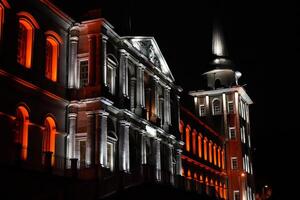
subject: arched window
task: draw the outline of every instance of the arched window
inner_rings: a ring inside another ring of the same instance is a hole
[[[48,116],[45,120],[44,124],[45,128],[45,131],[43,137],[43,152],[52,152],[54,155],[55,151],[55,141],[56,129],[56,125],[55,121],[52,117]]]
[[[225,169],[225,156],[224,158],[225,154],[224,156],[224,150],[222,150],[221,154],[222,168],[223,169]]]
[[[209,144],[209,162],[211,162],[211,164],[213,160],[212,157],[212,142],[210,139]]]
[[[60,44],[61,42],[62,44],[62,40],[59,35],[52,31],[47,31],[46,34],[46,45],[45,50],[46,48],[45,57],[45,76],[46,78],[52,80],[50,81],[56,82],[57,80],[57,71],[59,58]]]
[[[187,172],[187,177],[188,179],[192,179],[191,172],[189,168]]]
[[[216,194],[219,194],[219,185],[217,179],[215,182],[215,188]]]
[[[196,141],[197,143],[196,139],[197,141],[196,137],[197,139],[197,132],[194,128],[192,135],[192,140],[193,150],[193,154],[195,154],[196,156],[197,152],[197,146],[195,145],[197,145]]]
[[[201,174],[199,177],[200,183],[203,183],[203,176]]]
[[[24,66],[27,68],[31,68],[32,60],[33,45],[34,39],[34,33],[36,28],[39,28],[39,26],[35,20],[29,13],[25,12],[21,12],[17,14],[19,17],[18,38],[17,61],[19,64]]]
[[[198,176],[196,172],[194,172],[194,177],[192,178],[196,181],[198,181]]]
[[[198,155],[201,159],[202,155],[202,136],[200,133],[198,136]]]
[[[214,165],[217,165],[217,153],[216,150],[217,152],[217,147],[215,143],[213,146],[213,155]]]
[[[206,137],[205,137],[203,142],[204,144],[203,149],[204,147],[204,160],[207,160],[207,141],[208,141]]]
[[[2,41],[3,30],[4,18],[4,7],[0,2],[0,41]]]
[[[19,144],[20,144],[21,150],[21,158],[22,160],[26,160],[27,158],[27,154],[28,138],[28,134],[29,116],[28,109],[23,106],[19,106],[17,109],[16,116],[16,124],[17,128],[16,143]]]
[[[221,169],[221,149],[222,148],[218,147],[218,165]]]
[[[214,99],[212,105],[213,103],[213,115],[217,115],[221,114],[221,103],[219,99]]]
[[[219,192],[220,198],[223,198],[223,186],[221,182],[220,181]]]
[[[191,129],[189,125],[186,127],[186,151],[190,152],[188,151],[190,151],[190,133]]]

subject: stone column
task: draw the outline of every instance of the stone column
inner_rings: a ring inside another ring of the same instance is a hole
[[[94,165],[95,163],[95,113],[91,111],[87,112],[87,129],[86,146],[86,161],[87,165]]]
[[[160,181],[161,179],[161,160],[160,147],[160,143],[161,139],[159,138],[154,138],[154,146],[155,150],[154,148],[155,156],[155,166],[156,174],[155,172],[156,176],[156,180]]]
[[[127,97],[128,95],[128,75],[127,71],[128,65],[128,59],[127,52],[123,49],[121,49],[120,52],[120,57],[119,74],[119,85],[120,93],[119,91],[120,97]]]
[[[141,131],[141,164],[147,164],[147,158],[146,143],[146,136],[147,138],[146,134],[146,131],[142,130]]]
[[[80,86],[80,72],[79,67],[77,61],[78,46],[80,30],[78,24],[76,24],[70,29],[69,44],[69,57],[68,76],[68,87],[71,88],[79,88]]]
[[[68,116],[68,122],[69,126],[68,131],[68,158],[76,158],[76,152],[75,154],[76,144],[76,140],[75,135],[76,137],[77,119],[77,114],[75,113],[69,113]]]
[[[96,126],[97,134],[96,132],[97,138],[97,143],[96,145],[99,150],[99,154],[95,156],[99,158],[99,164],[103,167],[107,167],[107,120],[109,113],[108,113],[103,110],[100,110],[96,112]]]
[[[106,87],[108,86],[107,81],[107,43],[108,37],[106,35],[102,34],[102,38],[101,36],[102,42],[101,56],[102,60],[102,78],[104,86]]]
[[[181,177],[182,173],[182,163],[181,156],[182,150],[180,149],[175,149],[176,153],[176,175],[180,175]]]
[[[130,123],[124,120],[120,120],[122,121],[119,121],[119,167],[120,171],[130,172],[130,164],[129,145],[129,131]]]
[[[141,64],[137,67],[137,74],[136,97],[136,111],[135,113],[141,116],[142,114],[142,109],[145,107],[144,102],[144,94],[145,96],[144,87],[144,71],[145,67]]]
[[[170,181],[173,185],[174,181],[174,180],[173,173],[174,175],[173,164],[173,146],[172,144],[168,144],[168,169],[170,173]]]

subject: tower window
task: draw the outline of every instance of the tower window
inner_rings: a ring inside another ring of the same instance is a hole
[[[213,144],[211,140],[209,142],[209,162],[213,163],[211,162],[213,162],[212,156],[213,158],[212,152],[213,154],[212,149],[212,144]]]
[[[204,151],[204,160],[207,160],[207,139],[205,136],[204,140],[203,144],[204,143],[203,147]]]
[[[186,129],[186,151],[188,151],[189,153],[190,149],[190,128],[189,125]]]
[[[228,113],[234,113],[234,105],[232,101],[229,101],[228,104]]]
[[[198,155],[201,159],[202,155],[202,136],[200,135],[198,135]]]
[[[80,87],[83,87],[88,85],[88,60],[81,60],[79,61],[80,71]]]
[[[206,114],[205,105],[199,105],[199,115],[201,116],[205,116]]]
[[[240,200],[240,194],[239,190],[234,190],[233,193],[233,200]]]
[[[221,103],[219,99],[215,99],[214,101],[213,99],[213,115],[217,115],[221,114]]]
[[[229,130],[229,138],[234,140],[235,138],[236,140],[236,132],[235,127],[230,127]]]
[[[232,157],[231,160],[231,168],[234,170],[238,169],[238,162],[237,157]]]

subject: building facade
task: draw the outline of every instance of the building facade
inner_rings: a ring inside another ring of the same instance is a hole
[[[200,191],[208,196],[219,199],[228,199],[227,192],[227,183],[228,177],[225,168],[225,137],[211,128],[211,127],[206,124],[197,116],[186,108],[181,107],[180,128],[180,137],[185,143],[182,155],[182,175],[187,178],[186,188],[190,190]]]
[[[212,48],[214,58],[211,64],[212,69],[203,74],[204,86],[203,90],[189,92],[190,95],[194,97],[195,111],[196,115],[207,123],[212,124],[215,128],[225,139],[226,159],[225,167],[228,178],[228,198],[235,200],[250,200],[255,199],[254,194],[254,186],[252,162],[251,137],[250,128],[249,107],[253,102],[246,92],[245,88],[238,83],[238,79],[241,77],[241,73],[233,70],[234,65],[228,57],[224,42],[223,35],[219,25],[214,27],[213,34]]]
[[[148,176],[158,182],[163,181],[174,185],[174,177],[181,174],[181,144],[178,137],[179,113],[179,95],[181,88],[175,85],[175,80],[154,38],[150,37],[120,37],[106,20],[101,18],[93,18],[83,21],[75,21],[48,0],[7,1],[3,0],[0,4],[0,32],[1,40],[0,79],[4,96],[0,107],[1,149],[0,162],[9,165],[20,165],[25,168],[36,169],[51,169],[54,174],[66,175],[71,174],[83,179],[94,179],[99,176],[106,181],[102,184],[109,184],[109,178],[122,174],[123,184],[127,186],[139,181],[139,177]],[[101,194],[110,193],[118,187],[111,181],[112,186]]]
[[[79,199],[83,196],[87,199],[95,199],[109,195],[122,189],[149,181],[165,184],[196,192],[209,199],[252,200],[253,186],[250,135],[249,106],[252,102],[242,86],[237,85],[237,80],[240,75],[232,70],[229,60],[223,56],[221,46],[215,48],[216,59],[213,61],[215,69],[205,73],[207,90],[191,92],[194,97],[196,112],[180,106],[180,94],[183,89],[176,85],[175,80],[154,38],[148,37],[119,36],[112,25],[104,19],[89,14],[83,21],[71,17],[49,0],[32,0],[16,1],[0,0],[0,81],[2,93],[0,108],[0,166],[42,173],[50,174],[56,177],[71,177],[77,180],[90,181],[92,192],[82,193],[79,185],[70,187],[73,194],[66,199]],[[214,40],[221,40],[219,33]],[[74,185],[74,179],[66,179]]]

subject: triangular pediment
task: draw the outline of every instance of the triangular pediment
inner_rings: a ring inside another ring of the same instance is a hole
[[[129,41],[133,46],[136,49],[141,53],[160,71],[173,82],[174,78],[170,70],[166,61],[163,56],[157,43],[154,37],[122,37],[125,39]]]

